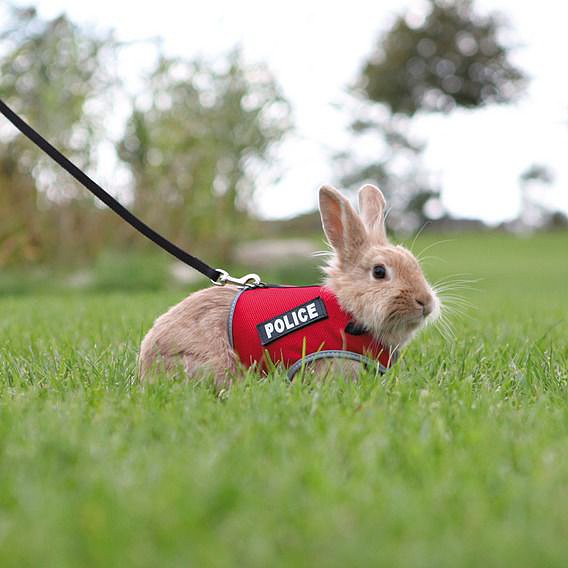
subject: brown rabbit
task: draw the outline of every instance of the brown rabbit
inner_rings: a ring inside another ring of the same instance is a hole
[[[404,247],[389,244],[386,233],[384,215],[385,201],[380,189],[367,184],[359,192],[360,217],[355,211],[348,200],[332,187],[324,186],[319,191],[319,202],[323,228],[334,253],[325,270],[327,277],[322,291],[335,297],[340,308],[361,331],[354,335],[367,334],[373,344],[383,346],[391,353],[408,343],[418,330],[440,314],[440,302],[425,278],[416,258]],[[192,294],[159,318],[142,342],[139,360],[141,378],[146,378],[153,367],[171,370],[181,365],[190,376],[200,373],[212,373],[222,383],[236,371],[240,358],[233,348],[232,331],[226,332],[231,327],[236,297],[242,292],[236,287],[212,287]],[[312,364],[316,369],[329,368],[329,361],[319,360]],[[344,345],[341,350],[324,351],[332,356],[346,354]],[[360,356],[348,353],[348,359],[364,360]],[[291,328],[292,332],[301,339],[303,335]],[[358,365],[350,362],[351,370],[356,370]],[[294,325],[291,319],[287,321],[293,329]]]

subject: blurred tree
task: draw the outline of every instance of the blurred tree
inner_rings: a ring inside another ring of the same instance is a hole
[[[149,222],[181,242],[188,240],[208,245],[219,259],[227,259],[251,211],[258,175],[277,174],[270,166],[271,150],[290,126],[290,110],[268,70],[262,66],[246,67],[237,51],[213,64],[162,58],[146,84],[146,92],[135,101],[118,152],[133,174],[132,204]],[[108,137],[106,118],[122,90],[115,64],[119,45],[110,33],[101,33],[75,25],[64,15],[48,21],[40,18],[34,8],[8,7],[0,25],[0,96],[77,164],[88,171],[95,168],[102,140]],[[95,255],[112,237],[113,245],[124,238],[138,239],[106,211],[93,205],[93,198],[2,119],[0,123],[0,265],[23,258],[33,261],[52,260],[56,255],[66,261]]]
[[[362,143],[357,145],[366,149],[371,148],[375,150],[360,161],[353,150],[336,155],[335,163],[343,186],[350,188],[355,188],[365,182],[378,184],[387,197],[389,205],[389,227],[397,231],[410,232],[426,220],[426,206],[430,200],[440,198],[435,176],[424,168],[421,163],[421,155],[425,145],[410,134],[410,122],[407,118],[382,112],[377,113],[367,101],[355,112],[366,117],[357,119],[352,125],[352,130]]]
[[[357,134],[373,133],[383,140],[383,154],[370,165],[358,166],[345,173],[344,179],[351,184],[370,179],[377,181],[389,192],[405,193],[404,203],[426,203],[429,199],[415,199],[416,192],[436,197],[437,191],[419,165],[419,155],[423,146],[410,136],[410,122],[417,114],[436,113],[447,113],[456,108],[479,108],[489,104],[511,102],[521,94],[526,82],[524,74],[510,62],[510,49],[499,38],[504,25],[503,19],[496,14],[482,15],[477,13],[472,0],[429,0],[425,3],[426,11],[421,15],[411,11],[396,18],[390,29],[380,37],[376,47],[364,66],[355,87],[355,94],[366,103],[362,114],[352,125],[352,130]],[[392,164],[402,152],[404,165],[393,168]],[[381,112],[369,112],[369,104],[381,107]]]
[[[544,165],[535,163],[530,165],[527,169],[523,171],[519,177],[521,192],[521,210],[516,226],[516,230],[523,231],[529,231],[547,224],[550,219],[552,214],[544,204],[545,196],[542,190],[551,185],[554,180],[554,176],[548,167]]]
[[[123,139],[119,145],[119,155],[128,165],[133,175],[135,207],[145,218],[179,242],[190,242],[192,250],[207,247],[208,257],[223,263],[231,259],[234,244],[245,229],[244,224],[252,211],[256,178],[270,163],[271,150],[290,127],[289,107],[268,70],[262,66],[246,67],[239,52],[234,50],[222,65],[213,66],[200,61],[191,62],[162,57],[147,82],[143,101],[135,104]]]
[[[428,13],[423,21],[417,21],[410,15],[398,17],[389,32],[382,37],[377,48],[363,69],[360,86],[370,100],[388,105],[392,112],[413,116],[417,111],[446,112],[456,107],[477,108],[490,103],[508,103],[520,94],[525,82],[523,73],[509,62],[509,49],[499,41],[499,32],[504,23],[497,15],[483,16],[475,12],[473,0],[460,0],[452,1],[430,0]]]
[[[520,178],[521,185],[525,186],[531,183],[536,182],[543,185],[550,185],[554,180],[552,173],[548,167],[541,164],[533,164],[521,173]]]
[[[60,149],[84,168],[94,165],[96,144],[104,131],[104,99],[110,95],[109,87],[116,83],[112,68],[114,42],[110,34],[102,35],[80,28],[63,16],[50,20],[41,19],[34,8],[9,7],[7,20],[0,30],[0,96]],[[2,121],[0,131],[0,264],[22,257],[31,260],[40,260],[56,254],[68,258],[76,253],[79,242],[88,243],[89,239],[76,240],[77,230],[95,232],[96,224],[87,222],[93,212],[92,201],[83,189],[79,189],[60,169],[30,143]]]

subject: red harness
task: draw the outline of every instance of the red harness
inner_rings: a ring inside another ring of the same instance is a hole
[[[354,324],[353,320],[340,306],[335,295],[328,288],[321,286],[293,287],[284,286],[243,288],[233,300],[229,318],[229,342],[247,368],[257,363],[265,373],[272,364],[282,363],[287,369],[290,380],[301,367],[310,361],[326,358],[341,358],[354,360],[373,365],[383,374],[396,359],[396,354],[380,344],[369,334]]]

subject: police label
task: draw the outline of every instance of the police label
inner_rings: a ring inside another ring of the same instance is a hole
[[[263,346],[268,344],[292,332],[328,317],[324,302],[320,297],[317,297],[307,302],[273,318],[257,325],[257,329]]]

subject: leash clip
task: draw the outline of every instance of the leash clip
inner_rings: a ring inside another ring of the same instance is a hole
[[[234,284],[239,286],[252,287],[259,286],[261,283],[261,279],[259,275],[254,273],[251,273],[239,278],[232,277],[228,272],[222,269],[216,269],[220,274],[217,280],[211,280],[212,284],[218,286],[223,286],[227,284]]]

